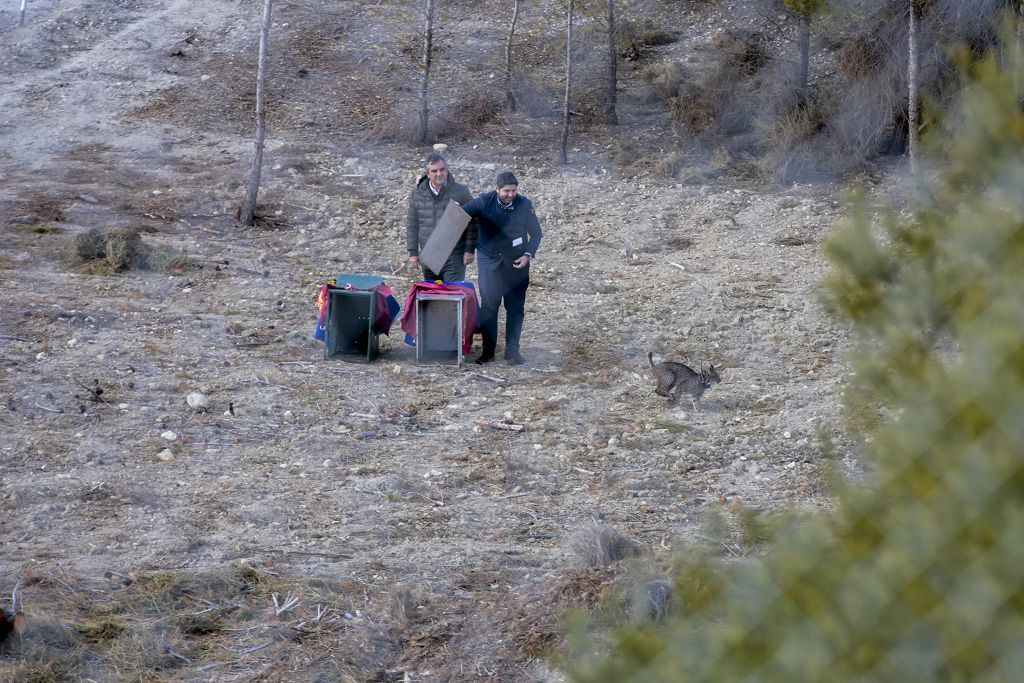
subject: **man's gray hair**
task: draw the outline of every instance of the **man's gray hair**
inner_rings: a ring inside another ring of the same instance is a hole
[[[441,153],[437,152],[432,152],[426,156],[424,163],[424,169],[428,168],[430,164],[441,162],[447,166],[447,162],[445,158]]]

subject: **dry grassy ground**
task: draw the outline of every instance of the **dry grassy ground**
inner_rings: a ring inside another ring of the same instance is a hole
[[[816,286],[826,267],[819,247],[837,210],[835,188],[680,182],[651,174],[667,151],[656,104],[626,64],[619,130],[595,125],[573,134],[570,167],[556,165],[557,119],[488,111],[467,127],[459,115],[500,73],[503,6],[448,9],[436,87],[439,117],[449,116],[451,170],[475,191],[485,191],[499,168],[515,168],[546,229],[545,247],[534,267],[524,339],[527,366],[419,366],[396,330],[369,366],[325,360],[312,341],[317,287],[335,272],[383,274],[403,299],[414,274],[403,271],[405,202],[425,149],[389,141],[411,108],[416,23],[402,5],[304,1],[278,4],[273,33],[264,221],[254,229],[233,223],[251,153],[257,2],[39,0],[22,29],[8,8],[0,22],[0,398],[0,593],[24,576],[20,596],[31,631],[0,650],[0,678],[19,680],[559,680],[543,656],[556,646],[560,611],[604,602],[629,557],[651,578],[694,542],[708,513],[824,504],[817,441],[837,430],[843,338],[817,304]],[[653,395],[647,351],[724,364],[722,383],[706,394],[700,413]],[[108,262],[77,263],[74,241],[92,228],[138,230],[149,252],[148,268],[112,273]],[[704,40],[717,18],[709,7],[696,17],[678,10],[665,18],[695,28],[665,53]],[[525,76],[538,102],[556,85],[552,63]],[[523,46],[554,44],[537,16],[524,18]],[[739,557],[751,550],[738,524],[720,552]],[[191,390],[208,395],[212,409],[196,414],[184,401]],[[474,419],[525,424],[521,434],[476,426]]]

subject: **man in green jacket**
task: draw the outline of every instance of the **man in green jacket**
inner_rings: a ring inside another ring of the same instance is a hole
[[[462,205],[473,199],[467,187],[456,182],[449,173],[445,158],[437,152],[428,155],[425,160],[425,173],[411,193],[406,226],[406,236],[410,268],[423,267],[424,280],[442,280],[446,282],[464,281],[467,266],[473,262],[475,255],[478,225],[476,219],[471,220],[462,236],[439,273],[435,273],[420,262],[420,249],[425,245],[445,210],[450,199]]]

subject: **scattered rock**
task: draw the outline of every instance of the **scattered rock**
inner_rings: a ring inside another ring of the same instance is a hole
[[[178,439],[178,435],[174,431],[168,430],[161,433],[161,436],[164,440],[172,442],[176,441]]]
[[[188,406],[198,413],[206,412],[209,408],[209,398],[202,393],[198,392],[190,392],[186,397],[186,402]]]
[[[174,456],[173,452],[169,449],[165,448],[156,455],[157,459],[165,462],[173,460]]]

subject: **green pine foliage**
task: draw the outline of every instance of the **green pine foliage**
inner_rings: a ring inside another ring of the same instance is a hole
[[[772,531],[764,558],[727,565],[700,553],[680,561],[669,617],[661,621],[622,627],[598,644],[577,634],[571,676],[578,682],[826,682],[1024,681],[1024,118],[1012,78],[991,61],[965,65],[962,105],[944,118],[941,177],[921,184],[924,201],[874,219],[861,203],[826,247],[834,268],[827,282],[830,304],[852,327],[858,350],[852,361],[856,373],[846,399],[854,431],[862,437],[868,474],[858,485],[837,485],[834,513],[790,518]]]
[[[783,0],[783,5],[799,17],[806,18],[810,18],[814,16],[824,7],[826,0]]]

